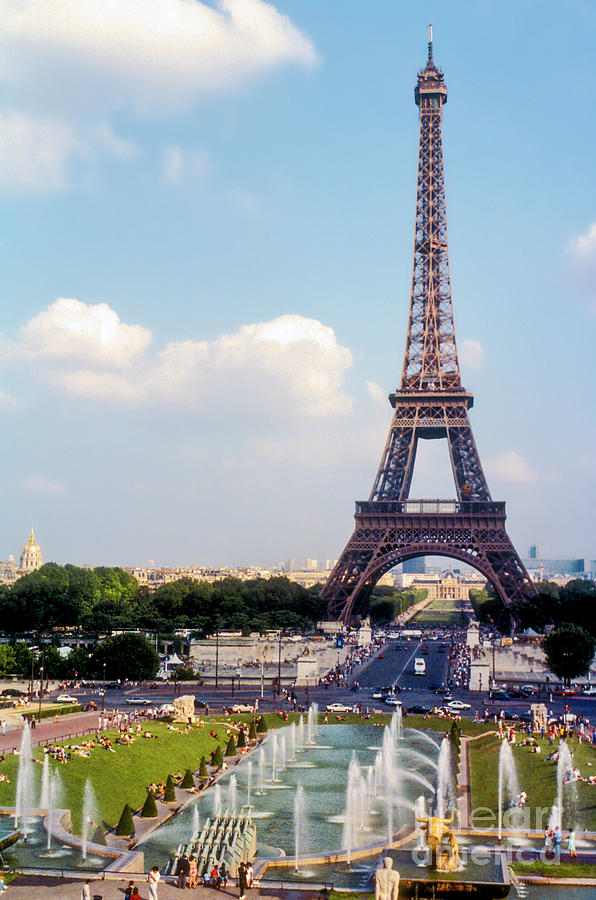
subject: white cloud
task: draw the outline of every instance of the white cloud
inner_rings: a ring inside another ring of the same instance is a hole
[[[115,133],[108,118],[128,113],[172,116],[186,110],[203,94],[237,88],[249,78],[285,64],[313,65],[317,58],[310,40],[272,5],[261,0],[218,0],[212,5],[195,0],[12,0],[0,4],[0,85],[5,109],[0,111],[0,186],[46,191],[63,189],[72,183],[72,166],[83,159],[89,167],[106,155],[125,161],[135,158],[140,151],[134,142]],[[185,174],[201,178],[209,168],[209,159],[200,151],[186,153],[183,168]]]
[[[170,146],[165,148],[164,155],[164,179],[167,183],[176,184],[188,177],[193,178],[204,178],[211,172],[212,166],[207,150],[200,149],[192,151],[187,151],[177,146]]]
[[[481,365],[484,358],[484,349],[481,343],[475,340],[467,339],[462,342],[460,349],[460,355],[461,361],[468,369],[476,369]]]
[[[343,380],[352,363],[351,351],[338,343],[333,329],[316,320],[294,315],[284,315],[267,322],[247,324],[210,342],[189,340],[170,343],[158,353],[148,354],[151,332],[139,325],[125,324],[107,304],[89,306],[75,299],[60,299],[23,326],[17,341],[8,347],[7,355],[15,361],[34,361],[33,372],[66,393],[80,397],[103,400],[114,404],[131,403],[163,408],[190,408],[221,417],[222,410],[234,411],[245,419],[287,421],[302,417],[341,416],[351,409],[352,399],[343,391]]]
[[[585,298],[588,310],[592,315],[596,315],[596,222],[591,224],[585,233],[574,238],[567,243],[566,254],[571,265],[573,277],[580,291]]]
[[[117,313],[106,304],[87,305],[75,299],[59,298],[50,307],[33,318],[20,330],[19,340],[12,351],[27,358],[54,363],[77,363],[94,366],[98,365],[114,369],[130,366],[148,346],[151,340],[151,333],[141,326],[122,324]]]
[[[14,110],[0,113],[0,185],[11,188],[23,188],[47,191],[61,189],[67,186],[67,167],[75,158],[89,158],[89,148],[68,123],[44,117],[38,118]]]
[[[100,148],[104,150],[107,154],[122,160],[131,160],[135,158],[139,155],[139,148],[133,141],[116,135],[108,122],[104,122],[95,127],[93,134]]]
[[[272,5],[261,0],[219,0],[213,5],[193,0],[21,0],[0,5],[0,82],[27,105],[85,109],[90,97],[95,105],[106,109],[133,108],[142,112],[170,113],[188,107],[200,93],[236,86],[250,76],[285,63],[313,64],[317,59],[311,41]]]
[[[388,407],[387,391],[382,388],[377,382],[367,380],[366,385],[369,396],[373,403],[385,409]]]
[[[498,480],[506,483],[525,484],[535,483],[538,479],[537,475],[522,456],[514,451],[505,451],[485,461],[485,467],[488,475]]]
[[[15,409],[17,405],[16,401],[9,395],[3,391],[0,391],[0,409],[4,410],[4,411],[8,410]]]
[[[60,482],[45,478],[44,476],[35,475],[31,475],[23,479],[22,486],[25,491],[32,494],[41,495],[46,495],[55,496],[65,493],[65,486]]]

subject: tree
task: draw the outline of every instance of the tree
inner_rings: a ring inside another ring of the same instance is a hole
[[[113,636],[97,646],[94,654],[93,665],[96,672],[102,672],[104,662],[106,664],[106,678],[136,681],[146,680],[154,678],[159,668],[159,658],[154,648],[142,635],[135,633],[130,633]]]
[[[158,816],[157,806],[153,792],[149,790],[144,804],[140,815],[143,818],[153,818]]]
[[[135,832],[135,827],[130,806],[126,802],[116,828],[116,834],[120,836],[129,836]]]
[[[254,721],[251,721],[249,728],[249,730],[248,737],[249,741],[255,741],[257,738],[257,733],[256,726]]]
[[[225,755],[228,756],[236,756],[237,753],[236,748],[236,744],[233,736],[231,734],[226,748]]]
[[[586,674],[590,667],[594,656],[595,642],[591,634],[579,626],[571,624],[561,624],[545,638],[543,645],[547,663],[551,671],[560,679],[567,681]]]
[[[93,843],[98,844],[105,846],[107,845],[107,843],[104,829],[102,825],[98,824],[95,830],[93,837]]]
[[[237,746],[241,749],[245,749],[247,745],[246,736],[244,730],[240,730],[238,736]]]
[[[199,770],[199,774],[198,772],[200,778],[204,778],[208,777],[208,771],[205,756],[202,756],[200,761]]]
[[[224,761],[223,757],[223,753],[222,749],[219,744],[215,750],[214,750],[212,755],[213,765],[218,768],[222,766]]]
[[[14,648],[7,644],[0,644],[0,675],[9,674],[17,673],[16,656]]]
[[[180,787],[186,789],[191,789],[195,787],[195,782],[191,770],[187,769],[183,778],[180,784]]]
[[[264,734],[268,732],[268,727],[264,716],[262,714],[257,721],[256,730],[258,734]]]
[[[169,774],[167,779],[163,798],[164,802],[173,802],[176,800],[175,783],[173,778],[171,774]]]

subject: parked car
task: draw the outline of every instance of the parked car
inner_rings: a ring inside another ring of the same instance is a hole
[[[574,688],[561,688],[554,691],[555,696],[567,697],[568,696],[575,696],[578,691]]]
[[[134,697],[128,698],[127,697],[126,702],[128,705],[147,706],[152,704],[152,701],[149,699],[137,696]]]
[[[204,700],[196,697],[194,702],[196,707],[203,709],[208,709],[209,707],[208,703]]]
[[[585,696],[596,696],[596,685],[590,685],[583,688],[582,693]]]
[[[67,694],[61,694],[56,697],[56,702],[63,703],[72,703],[77,704],[81,701],[77,698]]]
[[[534,685],[529,684],[525,684],[521,686],[521,690],[525,693],[526,696],[532,696],[538,694],[538,688]]]
[[[234,704],[231,708],[232,713],[254,713],[254,706],[247,704],[237,703],[239,704]]]
[[[387,695],[384,699],[384,703],[391,706],[398,707],[402,706],[402,702],[392,695]]]
[[[407,710],[408,713],[412,714],[427,715],[430,711],[428,708],[422,705],[413,705],[415,706],[408,707]]]
[[[496,690],[498,691],[493,691],[490,695],[490,699],[495,700],[507,700],[511,699],[509,694],[504,691]]]
[[[329,704],[325,707],[327,712],[339,713],[343,713],[352,712],[352,707],[338,702]]]

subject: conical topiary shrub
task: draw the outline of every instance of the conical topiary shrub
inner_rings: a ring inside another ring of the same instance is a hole
[[[262,716],[258,719],[256,729],[257,733],[262,734],[267,733],[268,729],[264,716]]]
[[[93,835],[92,842],[98,844],[105,846],[107,845],[104,829],[100,823],[96,829]]]
[[[238,735],[237,746],[240,749],[245,749],[247,745],[245,730],[241,730]]]
[[[173,778],[171,774],[169,774],[167,779],[163,798],[164,802],[172,802],[176,800],[175,783]]]
[[[187,769],[183,778],[180,784],[180,787],[186,789],[191,789],[195,787],[194,779],[191,770]]]
[[[254,721],[250,722],[248,737],[249,741],[255,741],[257,737],[256,726]]]
[[[157,807],[154,795],[152,791],[148,791],[147,797],[144,804],[140,815],[144,818],[150,818],[157,817],[158,813]]]
[[[214,753],[213,758],[213,765],[217,767],[221,767],[224,761],[223,757],[223,753],[222,749],[220,745],[218,745]]]
[[[208,778],[208,771],[205,756],[202,756],[199,767],[199,774],[198,772],[200,778]]]
[[[236,755],[236,744],[233,736],[231,734],[226,748],[225,755],[231,757]]]
[[[120,836],[128,836],[135,832],[135,828],[131,809],[129,805],[125,804],[116,828],[116,834]]]

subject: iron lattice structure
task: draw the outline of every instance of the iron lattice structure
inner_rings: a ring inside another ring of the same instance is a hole
[[[347,622],[371,592],[378,579],[391,568],[409,558],[430,554],[444,555],[468,563],[483,573],[506,604],[536,591],[505,530],[505,503],[492,501],[473,436],[468,414],[474,397],[462,387],[454,327],[449,268],[443,154],[441,129],[442,109],[448,98],[443,74],[434,64],[431,38],[426,66],[418,75],[414,99],[420,110],[420,131],[414,255],[408,330],[400,388],[388,398],[395,411],[379,468],[368,501],[356,503],[355,530],[323,589],[331,617]],[[457,496],[456,500],[409,500],[409,494],[419,439],[447,439]]]

